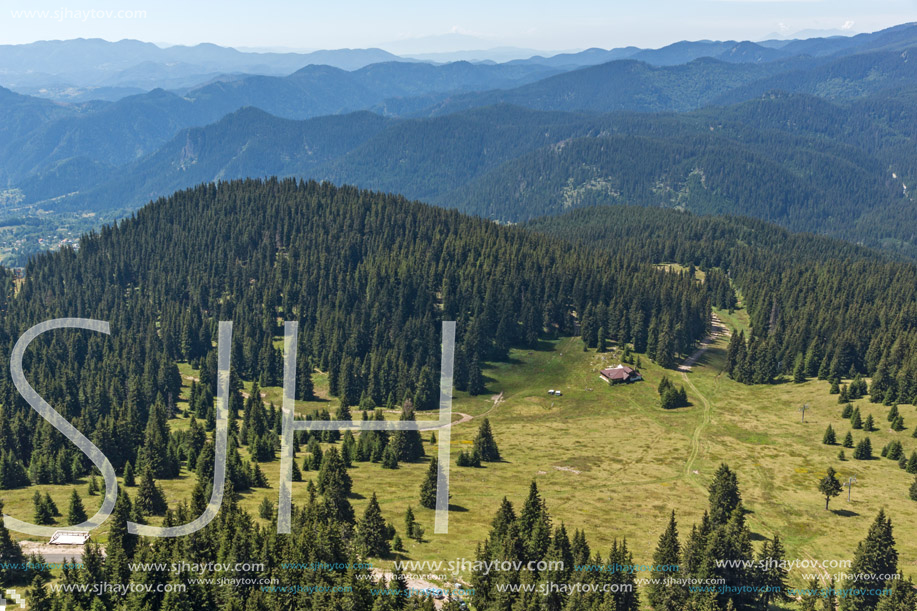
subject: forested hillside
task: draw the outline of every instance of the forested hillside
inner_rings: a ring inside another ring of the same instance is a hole
[[[536,111],[504,105],[426,119],[387,119],[366,112],[296,122],[277,118],[256,109],[243,109],[210,126],[184,131],[156,152],[132,164],[127,172],[104,181],[106,170],[81,158],[60,164],[22,183],[26,203],[40,202],[62,211],[134,208],[158,196],[202,182],[253,176],[303,176],[397,193],[501,221],[519,222],[581,206],[615,203],[675,207],[706,214],[741,214],[765,219],[795,230],[825,233],[914,256],[917,207],[908,188],[917,178],[917,154],[914,147],[915,95],[913,88],[893,91],[839,105],[811,95],[773,93],[737,105],[712,108],[679,115],[623,113],[600,115]],[[50,200],[61,191],[70,195]]]
[[[331,392],[346,405],[356,405],[364,394],[378,405],[411,397],[418,409],[436,406],[435,382],[439,356],[438,320],[457,320],[456,388],[480,393],[482,362],[504,359],[510,346],[534,345],[540,336],[574,332],[574,314],[602,304],[629,310],[629,334],[664,333],[670,353],[686,352],[705,333],[709,318],[709,294],[689,279],[660,272],[622,252],[594,255],[590,250],[389,196],[311,183],[270,180],[220,183],[185,191],[146,207],[119,226],[85,237],[78,252],[67,249],[34,259],[17,296],[11,299],[2,323],[3,359],[25,328],[52,317],[77,316],[111,321],[112,337],[65,331],[41,337],[29,351],[26,367],[35,388],[102,448],[118,469],[137,460],[146,429],[174,405],[180,383],[173,363],[180,359],[215,367],[215,325],[218,320],[234,320],[232,367],[241,378],[277,386],[281,373],[279,352],[273,344],[284,320],[300,320],[300,362],[328,373]],[[20,473],[5,485],[21,485],[24,471],[35,481],[69,481],[83,472],[82,456],[25,404],[4,375],[0,428],[9,474]],[[159,440],[177,458],[184,452],[174,440]],[[158,476],[176,472],[162,467]]]
[[[878,253],[843,242],[804,234],[792,234],[765,222],[733,217],[709,218],[668,210],[622,207],[601,207],[528,223],[528,229],[596,247],[626,251],[642,261],[679,263],[724,272],[740,292],[751,319],[752,334],[742,346],[735,335],[727,366],[734,377],[748,383],[768,383],[781,374],[834,380],[862,375],[874,378],[869,390],[872,400],[889,404],[917,402],[917,268],[912,264],[892,261]]]

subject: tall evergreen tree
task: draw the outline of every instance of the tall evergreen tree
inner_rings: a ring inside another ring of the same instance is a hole
[[[431,460],[425,477],[421,485],[420,492],[420,505],[428,509],[436,509],[438,478],[439,471],[437,458],[433,457]]]
[[[843,587],[850,595],[841,598],[841,611],[872,611],[877,607],[882,597],[881,590],[887,587],[890,580],[888,576],[898,574],[898,557],[891,520],[885,514],[884,510],[880,510],[869,530],[865,539],[859,543]]]
[[[832,467],[828,467],[826,475],[819,484],[819,491],[825,498],[825,509],[828,510],[830,499],[839,495],[840,495],[843,489],[841,484],[836,477],[836,472]]]
[[[681,563],[681,552],[674,510],[671,515],[667,528],[660,538],[653,556],[654,569],[651,575],[651,580],[648,590],[647,597],[650,604],[655,611],[683,611],[688,597],[687,592],[683,586],[668,581],[678,577],[672,571],[678,571]]]
[[[76,489],[73,488],[70,499],[68,513],[68,523],[71,525],[77,525],[87,521],[87,516],[82,501]]]
[[[494,439],[489,419],[485,417],[480,424],[477,435],[474,440],[473,446],[474,450],[478,455],[481,461],[486,462],[497,462],[501,460],[500,452]]]
[[[709,488],[710,519],[715,524],[726,524],[733,512],[741,504],[741,498],[736,475],[724,462],[716,471],[714,479]]]
[[[375,493],[373,493],[362,518],[357,525],[357,542],[368,557],[385,557],[390,553],[389,543],[386,537],[387,528]]]

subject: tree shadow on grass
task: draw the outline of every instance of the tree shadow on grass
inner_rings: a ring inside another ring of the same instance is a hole
[[[836,509],[831,511],[836,515],[842,517],[858,517],[860,514],[854,511],[849,510],[845,509]]]

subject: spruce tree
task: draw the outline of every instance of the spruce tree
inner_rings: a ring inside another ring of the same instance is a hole
[[[915,477],[914,483],[913,481],[909,490],[909,496],[912,501],[917,501],[917,477]]]
[[[741,499],[736,474],[723,462],[714,474],[714,479],[709,488],[710,519],[715,524],[725,524],[735,509],[741,503]]]
[[[48,510],[53,517],[60,517],[61,513],[48,492],[46,492],[43,498],[43,501],[48,509]]]
[[[405,533],[407,537],[412,538],[414,537],[414,530],[416,522],[414,514],[410,505],[408,507],[405,513],[404,521]]]
[[[866,437],[857,444],[853,457],[857,460],[871,460],[873,457],[871,443],[869,437]]]
[[[761,603],[763,609],[769,609],[771,602],[787,602],[791,600],[787,593],[787,583],[788,573],[785,562],[785,551],[779,536],[775,534],[772,540],[764,542],[757,564],[761,567],[760,577],[757,581],[757,585],[761,593]]]
[[[389,469],[398,469],[398,454],[393,444],[388,444],[383,452],[381,463],[382,468]]]
[[[894,420],[898,418],[899,414],[898,404],[891,407],[887,416],[887,420],[890,422],[894,422]]]
[[[123,475],[123,482],[125,486],[129,487],[133,487],[135,484],[135,480],[133,468],[129,460],[125,465]]]
[[[399,430],[394,433],[390,445],[394,446],[393,450],[395,454],[396,461],[413,462],[418,461],[425,456],[425,452],[420,431],[416,430]],[[414,410],[404,406],[400,418],[400,422],[412,422],[416,421]]]
[[[428,509],[436,509],[438,478],[438,460],[434,456],[431,460],[425,477],[421,485],[420,492],[420,505]]]
[[[859,408],[855,408],[850,420],[852,429],[863,429],[863,423],[860,412]]]
[[[793,382],[798,384],[806,381],[806,374],[804,361],[802,353],[798,353],[796,361],[794,366],[793,375]]]
[[[71,525],[77,525],[87,521],[87,516],[82,501],[76,489],[73,489],[70,498],[68,514],[68,523]]]
[[[890,575],[898,575],[898,553],[896,549],[891,520],[886,517],[884,510],[880,510],[865,539],[858,544],[852,564],[847,571],[848,577],[842,588],[851,593],[841,601],[842,608],[858,611],[871,611],[875,609],[882,597],[881,590],[887,587]]]
[[[846,435],[842,445],[846,448],[853,448],[854,446],[854,440],[851,432],[849,430],[847,434],[848,435]]]
[[[268,497],[264,497],[262,501],[259,506],[259,517],[266,520],[271,520],[274,515],[274,506],[272,502]]]
[[[917,451],[913,451],[906,465],[906,469],[907,473],[912,474],[917,474]]]
[[[480,461],[487,462],[499,462],[501,458],[497,445],[494,439],[489,419],[485,417],[480,424],[473,446],[474,450],[478,455]]]
[[[34,523],[40,525],[49,525],[53,523],[53,517],[51,511],[40,492],[36,490],[33,496],[33,511]]]
[[[836,435],[833,427],[829,424],[827,428],[823,437],[823,444],[828,445],[836,445]]]
[[[140,481],[134,503],[138,511],[144,516],[159,515],[165,513],[166,505],[161,489],[156,484],[151,467],[145,466],[142,472]]]
[[[819,484],[819,491],[826,498],[825,509],[828,510],[830,499],[839,495],[840,495],[843,489],[841,484],[836,477],[836,472],[832,467],[828,467],[827,474],[821,481]]]
[[[132,504],[126,492],[120,489],[114,510],[109,519],[111,523],[106,551],[106,559],[104,564],[105,578],[115,583],[127,583],[130,577],[129,562],[133,557],[138,542],[136,535],[129,534],[127,530],[127,522],[131,520],[133,512]]]
[[[484,394],[486,390],[484,378],[479,360],[477,354],[475,354],[469,363],[468,374],[468,393],[473,396]]]
[[[18,543],[14,542],[9,532],[4,523],[3,516],[4,503],[0,498],[0,558],[5,562],[0,562],[0,586],[6,587],[20,583],[24,578],[27,573],[24,567],[21,566],[24,561],[24,557],[21,548]]]
[[[34,576],[31,582],[31,584],[24,595],[30,611],[51,611],[54,607],[53,602],[49,595],[45,586],[47,580],[43,572],[38,571]]]
[[[390,548],[386,535],[387,528],[375,493],[373,493],[362,518],[357,525],[357,542],[367,557],[375,557],[379,558],[387,556],[390,552]]]
[[[322,457],[317,480],[317,487],[320,494],[326,494],[330,491],[336,491],[345,496],[350,494],[352,489],[352,480],[349,474],[347,473],[346,468],[336,447],[331,447]]]
[[[653,556],[654,569],[652,573],[652,579],[648,588],[648,600],[653,609],[657,611],[683,611],[687,598],[687,591],[681,586],[665,582],[673,576],[673,571],[677,571],[681,561],[681,553],[675,514],[673,510],[666,530],[660,538]]]

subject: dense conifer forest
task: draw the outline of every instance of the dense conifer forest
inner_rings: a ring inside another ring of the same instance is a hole
[[[648,262],[674,262],[711,271],[708,277],[714,304],[725,309],[736,306],[730,283],[739,290],[751,319],[751,335],[734,334],[729,350],[727,368],[733,378],[746,383],[769,383],[779,375],[791,376],[798,365],[803,378],[837,379],[868,375],[873,379],[868,391],[873,401],[911,403],[917,400],[917,267],[862,247],[831,239],[792,233],[760,221],[735,217],[709,218],[670,210],[623,207],[606,207],[574,212],[558,218],[535,221],[528,228],[589,245],[627,252],[636,259]]]

